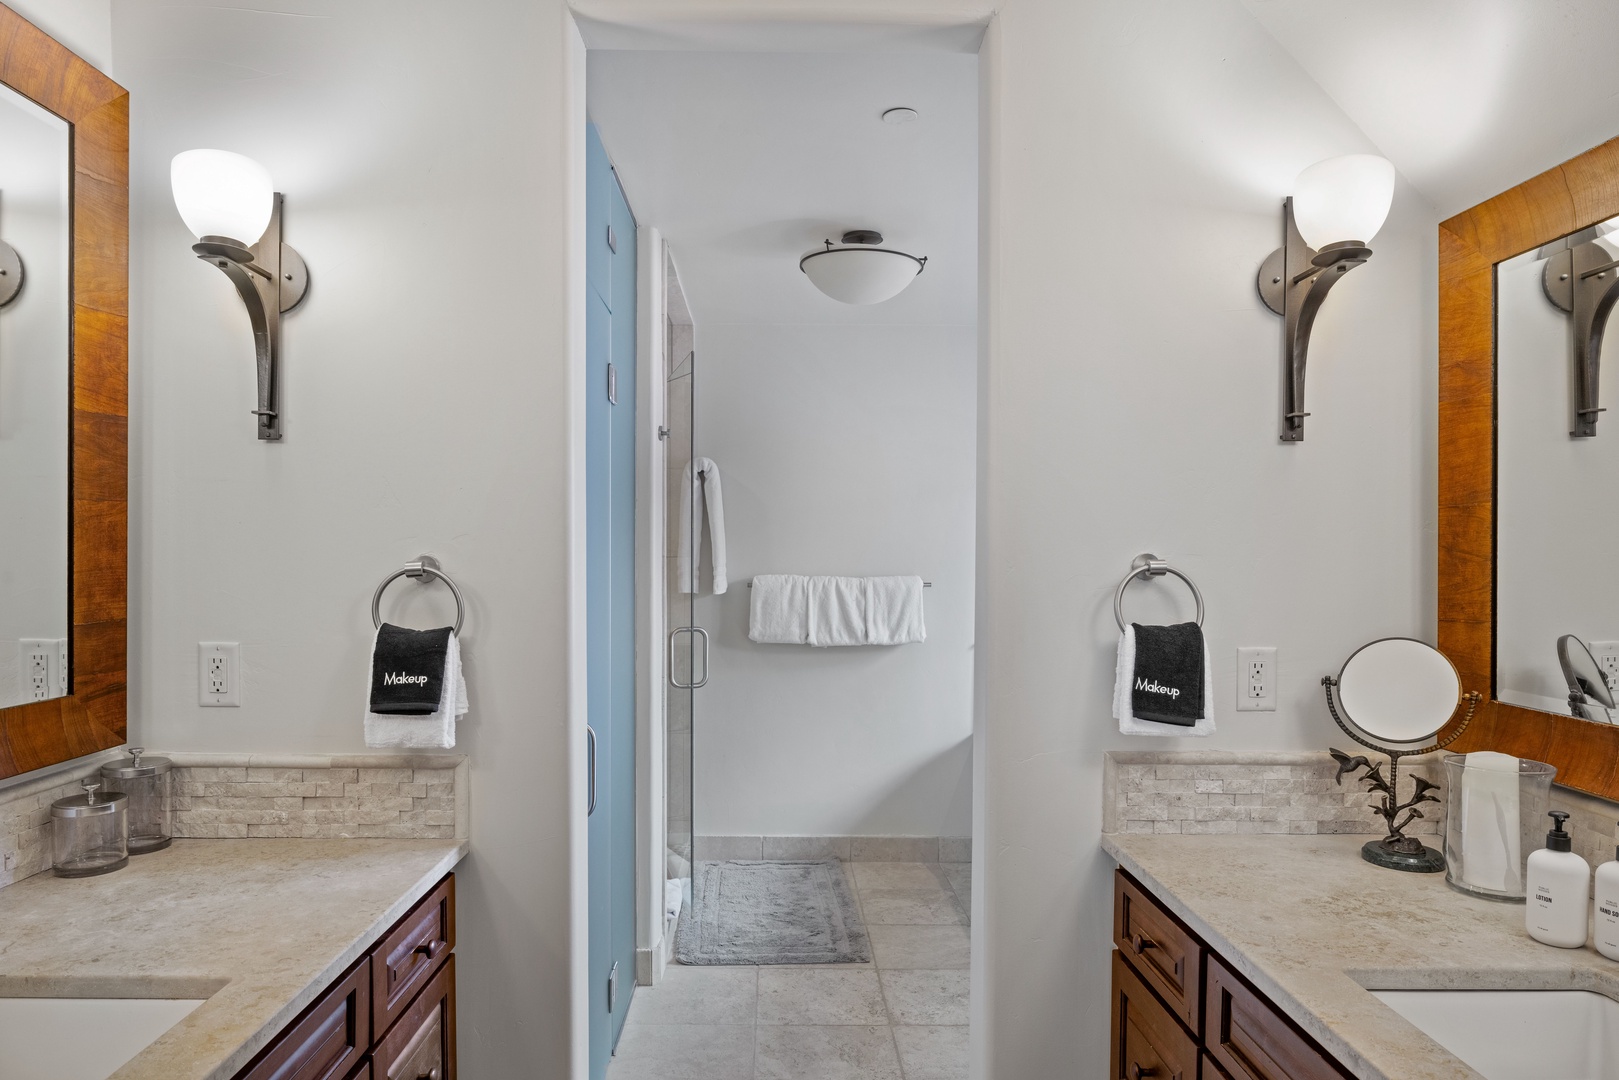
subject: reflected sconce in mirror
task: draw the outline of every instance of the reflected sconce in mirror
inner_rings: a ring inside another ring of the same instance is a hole
[[[299,304],[308,288],[308,270],[298,253],[282,241],[283,194],[274,191],[268,171],[248,157],[220,150],[200,149],[177,154],[170,167],[173,193],[180,215],[199,241],[192,248],[199,258],[220,268],[236,288],[247,309],[253,330],[257,365],[258,439],[277,442],[282,438],[279,370],[280,316]]]
[[[25,271],[19,254],[11,244],[0,239],[0,308],[4,308],[17,299],[24,283]]]
[[[1572,318],[1572,360],[1574,375],[1573,438],[1588,438],[1596,435],[1596,423],[1602,410],[1598,404],[1601,349],[1607,320],[1619,298],[1619,261],[1614,258],[1619,246],[1614,236],[1577,243],[1572,238],[1550,257],[1543,272],[1543,288],[1549,300]]]
[[[1284,244],[1264,260],[1257,278],[1258,290],[1267,307],[1284,318],[1284,386],[1281,442],[1303,441],[1304,394],[1307,351],[1314,320],[1329,290],[1351,269],[1367,261],[1373,253],[1367,245],[1384,223],[1391,205],[1395,176],[1393,164],[1375,155],[1350,155],[1317,162],[1298,175],[1294,195],[1284,201]]]

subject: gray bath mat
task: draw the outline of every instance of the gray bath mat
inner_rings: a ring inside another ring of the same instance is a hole
[[[690,910],[682,915],[676,938],[676,959],[687,965],[752,965],[862,963],[870,960],[869,939],[839,861],[708,861],[695,864]]]

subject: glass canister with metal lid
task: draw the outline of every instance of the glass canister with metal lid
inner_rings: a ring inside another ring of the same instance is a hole
[[[101,793],[96,790],[101,786],[94,779],[83,780],[84,793],[55,800],[51,806],[53,845],[53,870],[58,877],[84,877],[107,873],[120,869],[128,863],[129,797],[121,792]]]
[[[172,837],[171,759],[146,755],[143,747],[131,747],[127,758],[108,763],[100,769],[104,787],[109,791],[120,792],[128,796],[129,835],[128,848],[130,854],[142,854],[168,847]]]

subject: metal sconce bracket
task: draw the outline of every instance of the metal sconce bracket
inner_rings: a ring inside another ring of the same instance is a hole
[[[1607,320],[1619,297],[1619,261],[1614,260],[1607,249],[1592,240],[1557,252],[1548,261],[1543,272],[1543,287],[1548,300],[1573,318],[1572,360],[1574,372],[1573,438],[1588,438],[1596,435],[1596,423],[1603,409],[1598,406],[1601,349]]]
[[[258,439],[278,442],[281,437],[279,352],[281,315],[297,306],[306,295],[309,279],[303,258],[282,240],[283,195],[274,193],[271,219],[261,239],[250,249],[227,237],[205,236],[192,247],[199,258],[218,267],[231,280],[246,306],[253,331],[256,357],[258,406],[253,412],[258,418]]]
[[[20,256],[12,245],[4,241],[0,241],[0,307],[4,307],[15,301],[20,294],[24,282],[25,272]]]
[[[1348,241],[1326,245],[1319,253],[1305,243],[1295,224],[1292,197],[1284,201],[1285,244],[1266,257],[1257,276],[1258,291],[1265,304],[1284,319],[1284,390],[1280,437],[1283,442],[1303,441],[1304,397],[1307,351],[1314,320],[1329,290],[1349,270],[1369,260],[1373,251],[1361,241]]]

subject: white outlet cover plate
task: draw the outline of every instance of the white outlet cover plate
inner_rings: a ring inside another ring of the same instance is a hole
[[[1592,655],[1604,673],[1610,691],[1619,690],[1619,641],[1592,641],[1589,645]]]
[[[239,644],[234,642],[199,642],[198,669],[198,683],[199,705],[203,707],[239,707],[241,703],[241,673],[239,659]],[[222,689],[216,689],[213,684],[213,674],[217,666],[223,666],[224,685]]]
[[[1275,711],[1277,707],[1277,663],[1275,647],[1238,647],[1236,706],[1238,711]],[[1257,695],[1250,693],[1250,688],[1257,679],[1261,690]],[[1256,664],[1260,665],[1260,674],[1256,677],[1251,669]]]

